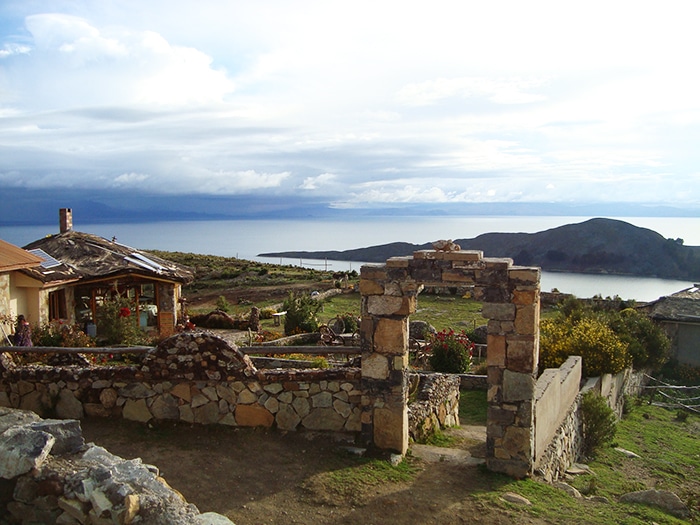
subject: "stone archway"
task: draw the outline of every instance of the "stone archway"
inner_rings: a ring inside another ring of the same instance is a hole
[[[487,464],[489,469],[518,477],[528,476],[532,471],[534,446],[534,394],[539,348],[539,330],[540,268],[513,266],[512,259],[484,258],[481,251],[446,251],[427,250],[414,252],[413,256],[389,258],[383,265],[366,265],[361,268],[360,281],[362,319],[360,328],[362,352],[362,434],[366,443],[377,448],[404,454],[408,447],[408,420],[407,413],[408,317],[416,311],[417,297],[423,287],[473,286],[475,299],[483,302],[483,316],[488,319],[488,377]]]

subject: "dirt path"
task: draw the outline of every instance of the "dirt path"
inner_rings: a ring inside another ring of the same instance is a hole
[[[126,421],[86,420],[82,423],[85,440],[103,446],[113,453],[128,459],[139,457],[145,462],[157,466],[165,479],[203,512],[213,511],[226,515],[238,525],[259,524],[437,524],[481,523],[495,524],[518,523],[543,523],[512,512],[487,507],[472,495],[485,489],[495,489],[493,478],[482,475],[473,456],[483,450],[483,442],[479,441],[477,429],[458,429],[466,433],[460,452],[449,458],[418,452],[410,455],[409,460],[418,472],[413,481],[359,485],[352,481],[345,490],[336,476],[353,470],[360,460],[347,450],[349,443],[330,436],[211,426],[164,425],[154,428]]]

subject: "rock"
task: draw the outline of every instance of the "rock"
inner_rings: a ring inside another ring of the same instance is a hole
[[[577,499],[581,499],[582,497],[581,493],[575,488],[568,484],[564,482],[559,481],[554,483],[553,486],[565,492],[571,496]]]
[[[126,419],[141,422],[147,422],[153,418],[147,406],[145,399],[141,398],[136,400],[132,399],[128,399],[124,405],[123,414],[123,418]]]
[[[687,518],[691,515],[688,508],[675,493],[669,491],[650,489],[648,490],[638,491],[626,494],[620,497],[619,501],[625,503],[639,503],[654,506],[662,509],[679,518]]]
[[[80,419],[84,416],[84,412],[82,404],[75,396],[71,390],[62,389],[59,394],[55,409],[56,417],[60,419]]]
[[[280,406],[275,418],[277,424],[277,428],[281,430],[294,431],[302,420],[291,406],[287,404],[284,404]]]
[[[2,407],[4,408],[0,408],[0,434],[11,427],[41,421],[40,417],[34,412]]]
[[[321,430],[337,432],[342,430],[345,424],[345,419],[332,408],[320,408],[311,411],[309,415],[302,419],[302,423],[305,428],[312,430]]]
[[[616,447],[615,450],[621,453],[627,457],[630,458],[637,458],[641,457],[639,455],[635,453],[620,447]]]
[[[49,433],[55,438],[55,442],[51,450],[51,454],[58,455],[74,453],[81,449],[85,443],[82,434],[80,422],[76,420],[54,420],[49,419],[33,423],[28,426],[36,431]]]
[[[501,499],[502,499],[508,502],[516,504],[529,506],[532,503],[528,499],[518,494],[511,492],[507,492],[501,495]]]
[[[195,525],[236,525],[226,517],[214,512],[206,512],[196,517],[195,521]]]
[[[26,426],[18,426],[7,429],[0,437],[0,478],[10,479],[28,472],[42,465],[48,456],[56,440],[51,434],[32,429]]]
[[[240,426],[245,426],[256,427],[260,426],[265,427],[271,427],[275,418],[267,409],[259,405],[238,405],[235,410],[235,419]]]
[[[566,474],[573,475],[591,474],[593,473],[591,469],[588,465],[577,463],[575,463],[566,470]]]

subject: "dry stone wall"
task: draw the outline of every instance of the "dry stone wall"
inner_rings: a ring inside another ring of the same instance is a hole
[[[456,375],[438,374],[412,374],[408,380],[412,383],[416,383],[416,398],[408,406],[408,415],[409,435],[415,442],[423,442],[438,430],[459,425],[460,376]]]
[[[84,417],[121,417],[135,421],[172,420],[190,423],[274,427],[288,431],[305,429],[341,432],[360,432],[361,397],[359,368],[257,370],[248,357],[218,337],[205,333],[184,333],[166,339],[154,352],[147,354],[140,365],[101,367],[67,366],[14,366],[5,355],[0,388],[0,406],[30,410],[45,417],[80,419]]]

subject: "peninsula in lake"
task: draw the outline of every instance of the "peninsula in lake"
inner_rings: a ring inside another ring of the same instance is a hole
[[[464,250],[481,250],[486,257],[510,257],[516,265],[540,267],[544,270],[577,273],[603,273],[700,281],[700,247],[685,246],[682,239],[667,239],[652,230],[635,226],[623,221],[601,218],[596,218],[580,223],[566,225],[536,233],[486,233],[473,238],[453,240]],[[384,262],[390,257],[411,255],[414,251],[431,249],[434,239],[424,244],[399,242],[341,251],[293,251],[260,253],[260,257],[275,257],[372,262]]]

